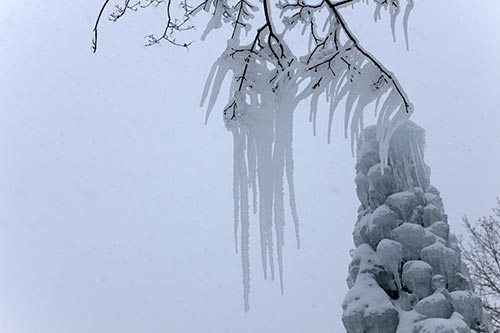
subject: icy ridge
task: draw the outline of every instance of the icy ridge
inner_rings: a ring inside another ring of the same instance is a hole
[[[357,148],[356,189],[361,204],[353,235],[356,248],[353,252],[347,280],[349,290],[343,302],[343,323],[348,333],[405,333],[450,332],[466,333],[473,332],[492,332],[490,319],[482,307],[479,297],[474,294],[466,266],[462,263],[461,255],[454,236],[450,234],[447,219],[439,192],[430,182],[430,169],[424,162],[424,130],[409,120],[397,129],[390,140],[387,166],[380,161],[376,126],[370,126],[363,131]]]

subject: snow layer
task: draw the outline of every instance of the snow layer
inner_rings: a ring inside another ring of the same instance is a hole
[[[353,234],[354,243],[358,247],[353,252],[347,280],[350,289],[343,302],[343,323],[348,333],[366,332],[379,333],[446,333],[492,332],[490,321],[482,307],[479,298],[474,294],[454,236],[450,234],[447,219],[439,192],[430,185],[430,169],[424,162],[424,130],[409,120],[394,132],[388,148],[388,164],[384,165],[377,154],[379,147],[375,127],[368,127],[361,134],[361,139],[358,145],[355,183],[361,206]]]

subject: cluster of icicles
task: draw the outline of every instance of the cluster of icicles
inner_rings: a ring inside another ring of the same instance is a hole
[[[297,104],[294,97],[297,87],[290,81],[283,81],[288,84],[274,94],[267,78],[254,84],[260,88],[252,90],[245,99],[235,91],[236,87],[232,87],[231,95],[239,98],[235,114],[227,112],[224,117],[227,128],[232,132],[234,140],[233,198],[234,202],[234,232],[237,252],[238,250],[238,231],[240,235],[240,250],[243,272],[244,296],[245,312],[249,309],[250,272],[249,263],[249,234],[250,212],[259,215],[260,228],[261,261],[265,279],[275,279],[275,250],[277,255],[278,272],[282,293],[283,291],[283,255],[285,215],[285,184],[288,189],[290,207],[295,227],[297,246],[300,247],[298,219],[294,195],[292,133],[293,123],[293,111]],[[212,108],[226,72],[230,70],[226,61],[219,59],[212,70],[204,94],[204,100],[207,95],[208,89],[213,82],[212,94],[209,100],[209,112]],[[263,73],[255,73],[257,77]]]
[[[404,104],[402,93],[394,84],[390,72],[384,71],[368,57],[366,51],[362,51],[353,39],[346,34],[339,41],[326,43],[320,50],[311,46],[310,54],[296,59],[287,49],[286,67],[280,69],[270,57],[269,44],[258,51],[237,52],[239,41],[231,40],[225,52],[214,64],[209,74],[202,98],[202,103],[207,105],[206,120],[210,116],[226,76],[233,76],[230,85],[229,100],[224,109],[224,121],[227,129],[232,132],[234,139],[234,176],[233,185],[234,207],[234,230],[236,249],[240,253],[243,271],[244,301],[245,312],[249,310],[250,272],[249,245],[250,214],[258,214],[259,221],[261,258],[264,277],[273,279],[278,275],[283,293],[283,255],[285,220],[285,206],[289,205],[295,229],[297,246],[300,247],[299,224],[294,192],[293,130],[293,113],[301,101],[310,100],[310,117],[315,133],[317,108],[321,106],[320,97],[324,97],[329,110],[328,141],[330,137],[334,112],[341,103],[345,103],[344,125],[346,138],[350,132],[353,147],[358,140],[363,127],[364,112],[368,109],[374,110],[377,121],[377,137],[380,142],[380,157],[386,165],[389,140],[393,132],[411,116],[411,106]],[[329,17],[324,29],[334,29],[339,26],[335,18]]]
[[[259,216],[261,255],[264,277],[274,279],[275,275],[275,252],[281,289],[283,293],[283,254],[285,217],[285,186],[288,191],[289,204],[295,227],[297,246],[300,246],[299,225],[295,201],[293,169],[293,113],[301,100],[311,97],[311,122],[315,122],[319,96],[325,91],[326,100],[330,103],[330,129],[334,111],[342,100],[346,100],[345,122],[346,134],[350,128],[353,144],[358,138],[363,126],[363,112],[369,104],[378,104],[382,100],[382,106],[378,112],[378,136],[383,144],[380,151],[383,159],[387,160],[388,139],[401,122],[407,120],[410,114],[405,111],[399,97],[392,86],[386,84],[380,89],[373,89],[370,83],[376,81],[381,75],[367,59],[360,57],[352,59],[354,63],[359,63],[359,75],[354,75],[340,63],[335,63],[339,74],[320,88],[314,89],[309,83],[303,91],[298,91],[302,81],[312,83],[319,72],[311,73],[299,67],[290,68],[291,75],[283,75],[279,80],[279,89],[274,89],[268,81],[272,74],[258,58],[250,59],[253,63],[249,70],[248,80],[254,80],[252,89],[248,89],[243,95],[239,90],[237,82],[233,81],[230,94],[233,97],[228,104],[234,103],[224,114],[225,125],[234,136],[234,177],[233,184],[234,206],[234,233],[238,252],[238,231],[240,235],[239,247],[243,269],[244,303],[245,311],[249,309],[250,272],[249,257],[249,234],[250,212]],[[227,73],[234,69],[230,66],[234,60],[223,56],[214,65],[209,76],[203,96],[203,102],[208,101],[207,119],[214,105],[217,95]]]

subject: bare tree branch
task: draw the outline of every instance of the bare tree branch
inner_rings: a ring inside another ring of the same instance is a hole
[[[345,21],[337,9],[355,0],[347,0],[336,3],[332,3],[331,0],[325,0],[325,1],[335,16],[342,27],[343,30],[359,51],[365,56],[372,61],[374,65],[378,67],[381,72],[392,82],[394,86],[401,98],[404,104],[405,110],[408,114],[412,111],[412,106],[406,94],[402,88],[399,82],[392,72],[391,72],[380,62],[372,55],[362,47],[357,39],[347,25]]]
[[[96,53],[97,49],[98,41],[98,27],[103,13],[109,2],[109,0],[106,0],[103,4],[100,10],[94,26],[93,33],[92,45],[92,49],[93,53]]]
[[[496,330],[500,330],[500,201],[498,198],[498,207],[494,208],[492,216],[484,217],[480,218],[476,223],[471,223],[467,217],[462,218],[466,229],[468,238],[468,244],[460,243],[463,256],[469,267],[470,271],[470,277],[477,289],[478,294],[481,296],[484,308],[489,312]]]

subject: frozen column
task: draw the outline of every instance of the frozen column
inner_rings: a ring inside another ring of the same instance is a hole
[[[364,333],[473,332],[491,332],[490,322],[481,305],[480,299],[473,293],[466,267],[462,262],[456,239],[449,231],[449,227],[440,194],[430,183],[430,170],[424,162],[424,130],[412,122],[406,122],[395,131],[390,142],[387,166],[381,166],[375,126],[367,127],[363,132],[357,151],[356,177],[355,182],[358,197],[361,203],[353,235],[356,248],[353,252],[347,280],[349,290],[343,302],[343,323],[348,333]]]

